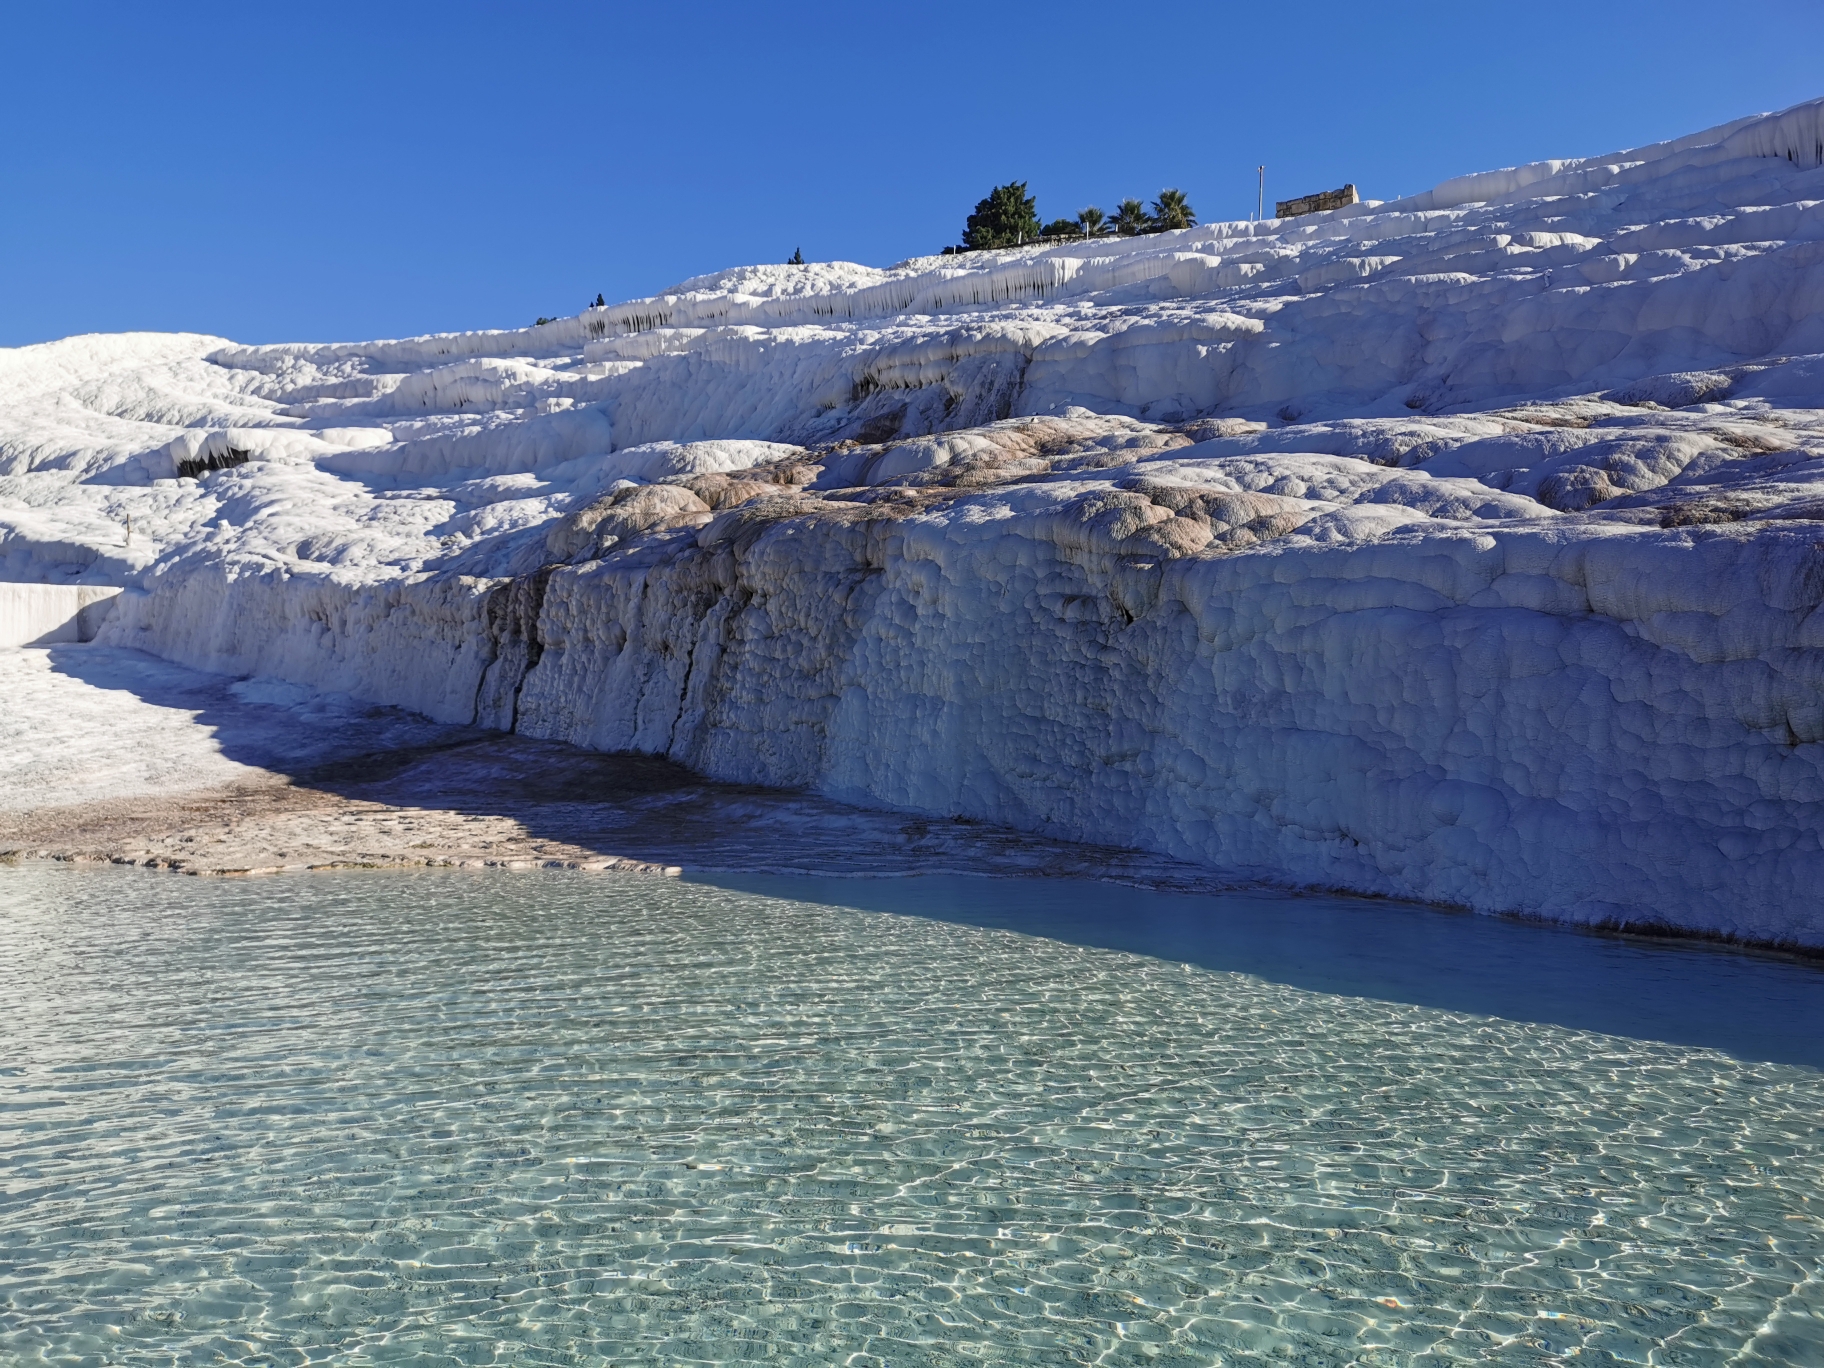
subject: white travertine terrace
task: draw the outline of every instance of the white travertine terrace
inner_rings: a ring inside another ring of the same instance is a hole
[[[0,579],[125,587],[100,639],[210,670],[281,680],[588,746],[661,752],[710,774],[1152,850],[1269,879],[1576,920],[1824,947],[1824,101],[1641,150],[1464,176],[1416,197],[1295,219],[902,263],[743,267],[540,327],[358,344],[247,347],[189,334],[82,337],[0,353]]]

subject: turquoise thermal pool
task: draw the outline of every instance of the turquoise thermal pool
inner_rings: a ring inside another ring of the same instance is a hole
[[[1365,903],[1152,896],[1094,883],[751,880],[712,884],[574,875],[322,875],[229,884],[132,872],[19,866],[0,879],[0,1362],[73,1364],[340,1363],[1267,1364],[1824,1364],[1824,1046],[1817,1033],[1824,974],[1809,964],[1627,942]],[[1406,971],[1360,946],[1413,946]]]

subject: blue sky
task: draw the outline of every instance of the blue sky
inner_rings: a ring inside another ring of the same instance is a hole
[[[247,341],[355,339],[505,325],[651,292],[693,274],[792,253],[884,265],[956,241],[971,205],[997,181],[1027,179],[1045,218],[1181,186],[1203,220],[1247,216],[1263,161],[1269,200],[1355,181],[1372,198],[1415,192],[1454,174],[1535,159],[1612,151],[1824,94],[1824,3],[1713,3],[1281,3],[811,4],[367,4],[10,4],[0,13],[0,346],[117,329],[195,329]]]

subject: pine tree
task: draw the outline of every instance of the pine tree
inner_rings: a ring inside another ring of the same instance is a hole
[[[1175,189],[1163,189],[1151,207],[1154,230],[1163,231],[1193,227],[1197,222],[1195,214],[1182,191]]]
[[[593,307],[600,308],[605,307],[605,301],[603,296],[599,291]]]
[[[1130,198],[1122,200],[1118,206],[1113,225],[1117,232],[1125,236],[1133,236],[1152,231],[1153,224],[1146,212],[1143,202],[1138,199]]]
[[[1046,238],[1057,237],[1074,237],[1082,235],[1082,230],[1079,224],[1073,219],[1057,219],[1043,227],[1041,236]]]
[[[793,255],[786,264],[793,265],[801,265],[806,264],[802,254],[801,248],[795,248]]]
[[[1093,237],[1100,236],[1104,231],[1107,217],[1099,207],[1091,206],[1080,211],[1077,220],[1081,230],[1086,236]]]
[[[1017,246],[1040,235],[1041,227],[1036,211],[1036,200],[1026,194],[1027,183],[1011,182],[994,188],[989,196],[978,202],[974,212],[968,216],[963,241],[965,246],[975,249]]]

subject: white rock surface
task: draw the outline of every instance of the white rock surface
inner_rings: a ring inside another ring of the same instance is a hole
[[[0,812],[20,812],[150,795],[173,796],[229,786],[270,784],[281,774],[372,751],[444,741],[447,731],[393,709],[377,708],[277,679],[228,680],[133,652],[98,646],[64,646],[56,648],[0,651]]]
[[[1824,732],[1824,101],[1644,149],[1462,177],[1414,198],[1297,219],[901,263],[744,267],[537,328],[357,344],[246,347],[198,336],[87,337],[0,353],[0,579],[126,587],[102,636],[204,669],[281,678],[459,721],[671,755],[710,773],[1134,846],[1280,879],[1504,910],[1824,946],[1819,750]]]
[[[111,612],[120,589],[103,586],[0,582],[0,648],[92,641]]]

